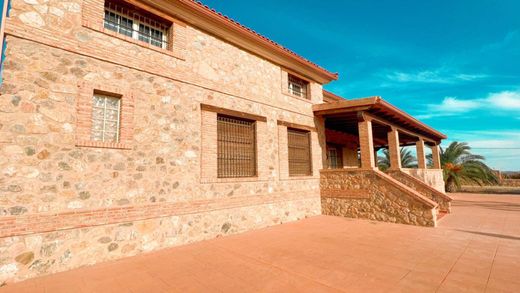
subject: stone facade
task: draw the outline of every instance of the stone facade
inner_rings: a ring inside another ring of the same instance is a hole
[[[153,48],[102,30],[99,26],[103,0],[35,1],[13,0],[11,14],[5,26],[8,46],[0,101],[0,264],[0,282],[18,280],[156,249],[258,228],[320,214],[319,171],[322,167],[322,155],[316,131],[312,135],[313,176],[289,178],[280,152],[287,141],[277,135],[286,129],[279,121],[312,128],[316,126],[311,105],[323,102],[321,84],[311,81],[309,100],[289,96],[280,87],[287,73],[282,67],[239,48],[186,23],[178,22],[174,34],[179,42],[171,51]],[[201,108],[202,103],[266,118],[258,129],[258,178],[216,180],[211,161],[204,149],[210,133],[202,126],[208,116]],[[83,109],[88,106],[88,95],[91,90],[109,91],[122,96],[125,116],[133,118],[124,127],[125,134],[124,145],[85,143],[85,122]]]
[[[338,169],[340,170],[321,170],[321,183],[322,197],[321,201],[323,214],[375,220],[396,223],[410,224],[424,226],[435,226],[437,217],[437,204],[410,189],[377,170]]]
[[[424,196],[436,202],[439,206],[439,211],[449,213],[451,209],[451,198],[443,192],[440,191],[429,185],[423,181],[400,170],[390,170],[386,172],[386,173],[396,180],[418,192]]]

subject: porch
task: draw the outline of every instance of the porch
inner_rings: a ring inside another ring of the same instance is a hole
[[[417,120],[379,97],[372,97],[354,100],[340,100],[313,106],[314,112],[324,127],[323,148],[324,168],[320,173],[321,180],[320,184],[323,214],[336,215],[426,226],[435,226],[438,218],[443,214],[450,212],[451,198],[445,194],[440,158],[439,144],[446,136]],[[407,146],[415,147],[417,166],[413,168],[404,168],[401,164],[400,149]],[[383,173],[378,167],[378,150],[386,149],[388,157],[388,167]],[[429,151],[429,164],[426,156]]]

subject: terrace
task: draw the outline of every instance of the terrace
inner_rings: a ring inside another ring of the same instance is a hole
[[[431,228],[328,216],[319,216],[255,231],[201,242],[33,279],[0,288],[0,292],[70,292],[71,288],[76,292],[277,292],[285,291],[358,292],[520,292],[520,283],[517,273],[520,269],[520,197],[511,195],[454,194],[453,213],[442,219],[436,229]]]

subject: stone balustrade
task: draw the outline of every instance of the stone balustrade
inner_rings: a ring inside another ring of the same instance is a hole
[[[424,196],[436,202],[439,206],[439,210],[443,212],[449,213],[451,209],[451,203],[452,199],[450,197],[433,186],[428,184],[420,179],[416,177],[411,175],[403,170],[390,170],[386,172],[386,173],[396,180],[420,193]],[[414,170],[423,171],[425,170],[411,169],[407,170]],[[430,171],[438,171],[436,170],[427,170]],[[442,176],[442,170],[440,170]]]
[[[435,226],[438,212],[436,203],[387,175],[377,170],[355,169],[333,169],[320,171],[320,181],[322,214],[358,218],[423,226]]]

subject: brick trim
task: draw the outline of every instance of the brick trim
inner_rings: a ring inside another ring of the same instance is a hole
[[[215,112],[219,114],[222,114],[232,116],[239,118],[243,118],[257,121],[266,122],[267,118],[264,116],[257,115],[239,111],[219,107],[207,104],[201,104],[201,109],[202,111]]]
[[[168,16],[168,20],[172,22],[172,25],[167,32],[168,40],[169,38],[168,48],[160,48],[152,45],[132,38],[112,31],[104,28],[103,19],[104,21],[104,0],[84,0],[82,10],[82,26],[119,39],[128,42],[135,44],[148,49],[174,57],[185,61],[186,36],[185,38],[186,28],[186,24]],[[146,10],[153,14],[158,14],[156,10],[149,6],[135,1],[125,1],[142,9]],[[163,17],[164,13],[159,16]]]
[[[277,124],[280,125],[287,126],[285,127],[311,131],[311,132],[315,132],[317,131],[316,127],[303,125],[301,124],[293,123],[285,121],[279,120],[277,120]]]
[[[267,117],[252,114],[205,104],[201,104],[201,139],[200,180],[201,184],[214,183],[257,182],[269,181],[269,177],[268,154],[264,152],[258,151],[268,142]],[[217,146],[217,114],[223,114],[235,117],[256,120],[256,145],[257,167],[257,176],[239,178],[217,178],[218,169]]]
[[[302,192],[290,192],[292,193],[268,194],[264,194],[252,196],[235,197],[222,199],[199,200],[187,202],[158,203],[142,205],[104,208],[96,209],[86,209],[56,213],[47,213],[29,214],[18,216],[0,217],[0,238],[81,228],[106,225],[179,215],[204,213],[219,210],[238,208],[299,200],[304,200],[319,197],[311,192],[302,195]]]
[[[134,97],[131,91],[124,90],[116,86],[87,83],[82,83],[78,85],[77,110],[76,141],[76,146],[83,147],[113,148],[116,149],[132,149],[132,144],[134,127],[133,123],[135,103]],[[94,141],[91,140],[92,114],[92,97],[95,92],[101,92],[120,97],[121,99],[120,122],[120,134],[119,143]]]
[[[292,98],[293,98],[310,103],[312,103],[313,98],[311,90],[311,85],[312,81],[305,77],[292,71],[285,68],[281,68],[281,90],[282,94],[283,94]],[[307,98],[303,98],[295,95],[289,92],[288,87],[289,78],[289,74],[290,74],[297,77],[302,79],[308,82],[307,89]]]

